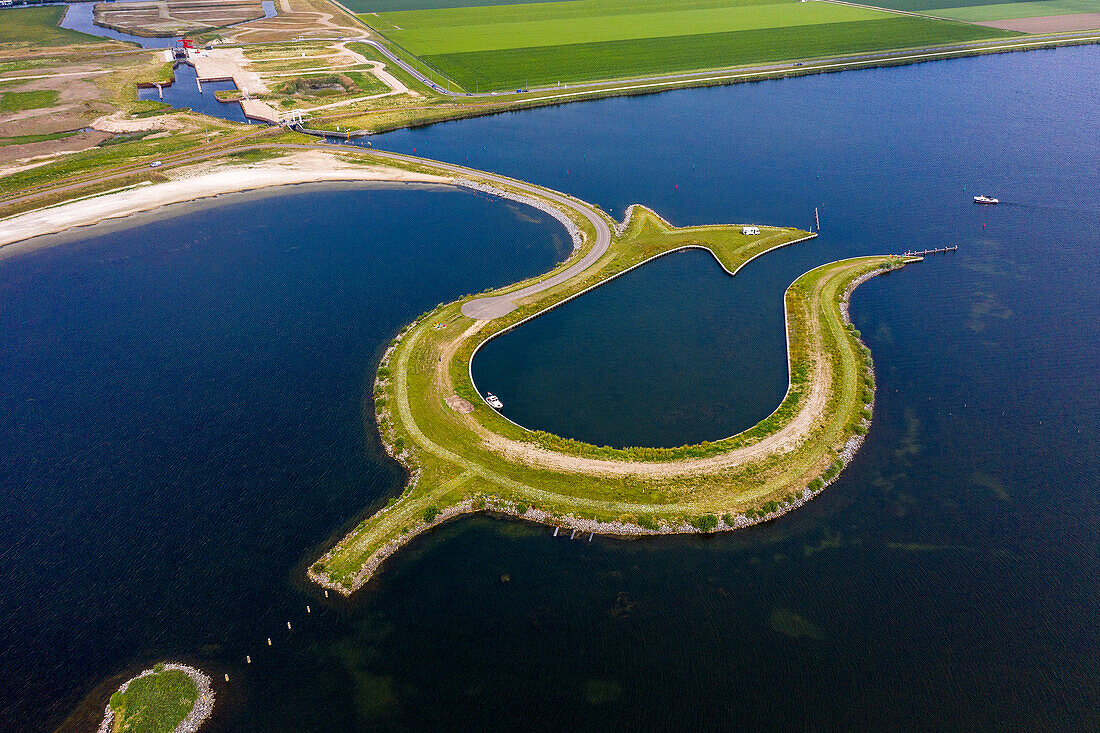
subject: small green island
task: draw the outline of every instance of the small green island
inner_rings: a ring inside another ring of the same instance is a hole
[[[111,697],[98,733],[194,733],[212,712],[214,697],[209,678],[197,669],[185,665],[170,663],[159,663],[126,682]]]
[[[618,448],[599,446],[517,425],[492,408],[479,393],[471,377],[471,363],[483,343],[656,258],[688,248],[707,249],[732,278],[745,263],[772,250],[814,239],[817,234],[792,228],[719,225],[676,228],[645,207],[634,205],[620,224],[596,207],[526,185],[520,190],[492,186],[473,186],[550,211],[572,231],[576,253],[552,272],[526,282],[441,305],[422,315],[394,339],[381,360],[374,386],[375,417],[386,451],[404,465],[410,477],[402,494],[362,522],[308,568],[309,577],[323,586],[347,595],[363,585],[385,559],[419,533],[454,517],[481,511],[548,524],[562,531],[623,536],[710,532],[737,529],[772,519],[812,499],[834,480],[859,447],[870,423],[875,385],[871,355],[848,318],[847,301],[853,289],[868,278],[920,259],[893,255],[862,257],[825,264],[797,278],[785,295],[790,388],[772,415],[741,433],[720,440],[672,448]]]

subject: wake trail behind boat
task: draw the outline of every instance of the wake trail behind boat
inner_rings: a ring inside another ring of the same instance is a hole
[[[1009,207],[1049,212],[1053,212],[1081,217],[1100,216],[1100,209],[1077,208],[1043,204],[1009,201],[1001,200],[999,205],[1003,207]]]

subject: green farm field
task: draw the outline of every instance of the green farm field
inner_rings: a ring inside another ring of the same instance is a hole
[[[42,46],[60,46],[78,43],[97,43],[105,40],[98,37],[75,31],[60,28],[59,24],[67,8],[63,6],[48,6],[46,7],[30,7],[8,8],[0,10],[0,44],[32,44]]]
[[[424,10],[475,6],[496,6],[522,4],[528,4],[540,2],[556,2],[560,0],[348,0],[340,4],[356,13],[404,11],[409,10]]]
[[[497,90],[694,71],[750,64],[969,41],[1010,36],[1010,32],[947,21],[896,14],[877,9],[828,3],[766,0],[639,0],[581,0],[371,13],[360,17],[402,49],[468,91]]]

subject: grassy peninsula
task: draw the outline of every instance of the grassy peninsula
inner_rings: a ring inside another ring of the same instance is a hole
[[[838,474],[868,429],[874,384],[870,354],[845,316],[849,290],[868,276],[904,265],[898,257],[867,257],[826,264],[798,278],[785,295],[791,387],[774,414],[748,430],[722,440],[674,448],[615,448],[597,446],[512,424],[486,405],[477,393],[470,376],[470,362],[483,342],[648,260],[688,247],[708,249],[731,276],[752,257],[814,236],[798,229],[760,227],[760,236],[746,236],[734,225],[675,228],[644,207],[633,207],[601,259],[576,276],[516,302],[516,310],[488,321],[464,317],[462,309],[474,296],[440,306],[419,318],[395,339],[379,366],[375,388],[376,418],[387,450],[407,467],[411,477],[402,495],[361,523],[309,569],[313,580],[346,594],[362,585],[384,559],[420,531],[459,514],[489,510],[586,532],[637,534],[712,531],[745,526],[779,514],[810,499]]]

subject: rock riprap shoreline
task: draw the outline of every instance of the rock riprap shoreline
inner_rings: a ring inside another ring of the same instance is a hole
[[[560,209],[539,198],[511,192],[488,184],[480,183],[467,179],[457,178],[453,180],[454,185],[530,206],[554,218],[564,226],[570,236],[574,250],[580,249],[583,243],[583,235],[580,229],[574,221]]]

